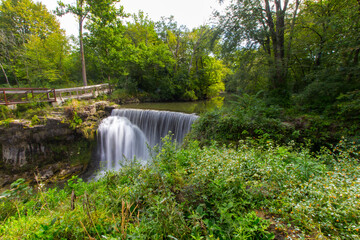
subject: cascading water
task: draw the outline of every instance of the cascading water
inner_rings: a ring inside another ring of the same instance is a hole
[[[131,121],[132,123],[136,125],[143,131],[147,138],[150,146],[153,147],[157,144],[161,144],[161,139],[167,135],[169,131],[173,134],[173,138],[179,143],[181,143],[185,135],[190,131],[192,123],[199,117],[193,114],[187,114],[175,112],[163,111],[146,110],[126,109],[116,109],[112,111],[112,116],[116,116],[125,117]]]
[[[161,145],[161,139],[166,136],[170,131],[173,135],[173,139],[181,143],[185,135],[190,131],[192,123],[196,120],[197,116],[192,114],[187,114],[174,112],[146,110],[124,109],[115,109],[110,116],[102,121],[98,129],[99,151],[100,160],[104,170],[118,170],[124,164],[126,164],[125,160],[131,160],[135,157],[143,163],[145,163],[149,157],[149,147],[151,148],[158,144]]]
[[[127,118],[122,117],[110,116],[102,121],[98,129],[98,137],[100,145],[100,158],[102,163],[106,164],[105,169],[110,170],[118,170],[124,162],[126,160],[131,160],[135,155],[140,160],[144,161],[148,158],[149,154],[147,146],[147,142],[146,138],[144,134],[137,126],[132,124]]]

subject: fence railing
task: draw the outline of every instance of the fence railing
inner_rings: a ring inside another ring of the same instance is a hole
[[[101,94],[111,93],[111,89],[109,84],[100,84],[98,85],[94,85],[81,87],[58,89],[36,88],[0,88],[0,105],[12,105],[33,102],[33,101],[40,102],[63,102],[69,99],[74,99],[94,98]]]
[[[67,100],[68,99],[76,99],[91,98],[95,98],[99,95],[108,93],[112,90],[111,89],[109,84],[98,84],[100,85],[95,85],[79,87],[72,88],[56,89],[56,95],[58,100],[63,101]]]
[[[37,88],[0,88],[0,105],[10,105],[17,104],[28,103],[32,101],[41,102],[57,102],[55,89]]]

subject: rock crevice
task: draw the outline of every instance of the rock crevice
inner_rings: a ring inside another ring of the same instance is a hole
[[[49,180],[55,177],[56,173],[62,178],[70,174],[78,174],[85,170],[91,158],[91,154],[95,139],[94,137],[98,125],[101,120],[110,114],[114,107],[110,106],[108,102],[98,102],[91,105],[87,105],[74,108],[65,107],[57,110],[56,114],[51,114],[51,116],[41,117],[41,124],[33,126],[30,120],[14,120],[7,125],[0,126],[0,150],[1,154],[0,163],[0,188],[10,183],[20,177],[33,181],[35,175],[41,175],[36,178],[43,180]],[[75,113],[82,119],[76,125],[72,124],[73,120],[72,116],[69,116],[69,112]]]

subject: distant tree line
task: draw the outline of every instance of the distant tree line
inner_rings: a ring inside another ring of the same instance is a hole
[[[74,5],[68,5],[61,2],[55,13],[49,12],[43,4],[28,0],[3,0],[0,6],[0,61],[3,71],[0,77],[2,86],[14,86],[49,87],[82,85],[108,82],[132,95],[143,95],[158,100],[195,100],[213,97],[225,90],[223,80],[229,71],[216,52],[218,41],[213,41],[216,32],[208,26],[204,26],[191,30],[177,24],[173,17],[165,18],[158,22],[152,22],[143,12],[133,15],[126,14],[122,6],[118,5],[116,0],[87,1],[79,0]],[[54,14],[61,16],[68,13],[76,15],[80,29],[79,37],[72,40],[76,43],[71,45]]]
[[[351,98],[359,104],[360,70],[359,60],[360,46],[360,1],[353,0],[231,0],[224,14],[217,13],[219,35],[223,38],[222,51],[222,58],[235,74],[228,75],[226,82],[227,91],[254,93],[264,90],[270,99],[281,104],[291,104],[290,96],[295,96],[295,101],[302,104],[310,109],[323,110],[335,102],[345,98]]]
[[[164,18],[158,22],[153,22],[142,12],[132,15],[127,14],[119,0],[78,0],[72,5],[60,3],[54,14],[49,12],[45,6],[32,0],[3,0],[0,7],[0,79],[2,86],[34,86],[48,87],[82,85],[108,82],[114,84],[119,90],[129,95],[146,96],[158,100],[195,100],[213,97],[225,90],[229,92],[246,93],[254,93],[263,92],[270,102],[288,106],[294,100],[310,109],[323,110],[340,100],[359,102],[360,68],[359,62],[360,46],[360,3],[356,0],[236,0],[223,1],[228,4],[224,13],[215,13],[216,26],[203,26],[190,30],[183,26],[179,26],[173,17]],[[69,13],[75,15],[78,20],[79,30],[79,38],[73,38],[71,44],[55,17],[55,13],[60,16]]]

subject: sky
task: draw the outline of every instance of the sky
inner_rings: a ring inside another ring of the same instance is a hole
[[[222,9],[217,0],[121,0],[120,4],[123,5],[126,13],[136,13],[140,10],[148,14],[150,19],[154,21],[160,20],[162,16],[168,17],[172,15],[174,16],[179,25],[185,25],[190,29],[197,27],[203,24],[208,23],[213,11]],[[61,28],[65,29],[68,36],[73,35],[78,36],[78,26],[75,18],[69,14],[58,18],[61,24]],[[36,1],[41,2],[47,6],[48,10],[55,10],[58,0],[38,0]],[[63,2],[72,4],[76,2],[76,0],[63,0]]]

